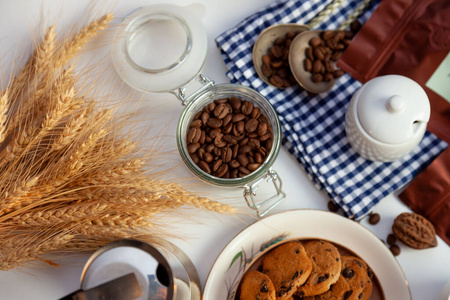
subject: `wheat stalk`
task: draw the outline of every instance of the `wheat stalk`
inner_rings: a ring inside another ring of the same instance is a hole
[[[57,40],[55,26],[50,26],[41,42],[37,43],[30,57],[0,95],[0,270],[7,270],[34,263],[53,263],[48,260],[47,254],[91,251],[111,241],[124,238],[134,238],[157,245],[164,244],[164,238],[174,237],[165,227],[174,217],[184,218],[184,206],[226,214],[235,213],[237,209],[189,192],[177,182],[167,180],[162,172],[152,171],[159,158],[157,144],[145,145],[139,132],[132,131],[133,114],[119,113],[120,107],[111,106],[106,98],[104,102],[95,92],[99,82],[86,69],[75,72],[74,66],[68,63],[92,37],[105,28],[112,19],[112,15],[108,14],[84,26],[77,34]]]

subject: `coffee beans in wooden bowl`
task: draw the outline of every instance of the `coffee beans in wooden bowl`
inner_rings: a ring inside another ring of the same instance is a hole
[[[259,107],[255,106],[252,102],[234,97],[217,99],[204,106],[194,117],[189,126],[186,139],[188,153],[195,164],[206,173],[219,178],[239,178],[248,175],[256,170],[264,163],[272,148],[274,135],[270,123]]]
[[[305,54],[304,67],[306,71],[311,73],[311,77],[312,81],[317,83],[323,81],[327,82],[340,77],[345,73],[335,65],[336,61],[340,58],[353,37],[353,32],[349,31],[342,31],[326,30],[315,36],[309,40],[309,46],[305,50]]]

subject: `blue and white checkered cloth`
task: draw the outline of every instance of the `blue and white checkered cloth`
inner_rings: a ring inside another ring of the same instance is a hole
[[[217,37],[216,43],[229,70],[226,74],[233,82],[252,87],[268,98],[278,113],[282,125],[283,137],[282,143],[304,168],[316,186],[327,193],[332,200],[341,207],[347,216],[359,220],[370,212],[374,205],[409,182],[449,145],[427,131],[419,145],[408,155],[394,162],[388,163],[370,161],[363,158],[352,149],[346,137],[344,126],[345,114],[352,96],[362,85],[347,74],[341,77],[331,91],[313,96],[298,87],[292,87],[282,90],[267,85],[258,76],[252,63],[252,48],[258,36],[265,28],[278,23],[291,23],[306,24],[329,4],[330,0],[279,0],[252,15]],[[331,15],[324,19],[317,29],[336,29],[355,8],[359,4],[359,0],[346,0]],[[381,0],[373,0],[359,20],[364,24]]]

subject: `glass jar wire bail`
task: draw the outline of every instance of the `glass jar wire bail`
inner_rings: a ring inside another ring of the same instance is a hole
[[[282,190],[282,183],[281,179],[275,171],[271,169],[269,169],[266,174],[255,182],[250,185],[245,185],[244,188],[245,189],[243,194],[247,204],[252,209],[256,210],[258,217],[262,217],[266,215],[269,211],[279,204],[287,196]],[[261,186],[264,181],[268,183],[272,182],[274,186],[276,192],[274,195],[267,199],[259,201],[255,198],[256,192]]]

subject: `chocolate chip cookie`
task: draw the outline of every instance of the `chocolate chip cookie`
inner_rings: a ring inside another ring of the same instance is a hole
[[[339,276],[338,279],[335,284],[331,285],[329,290],[319,295],[312,296],[300,298],[295,298],[293,299],[312,300],[340,300],[344,299],[344,297],[345,293],[349,291],[350,287],[346,280],[345,280],[343,276]]]
[[[315,240],[305,243],[304,246],[305,250],[312,263],[312,271],[306,283],[297,289],[296,295],[301,297],[321,294],[329,290],[331,285],[337,282],[341,271],[341,262],[339,250],[335,246],[328,242],[320,240]]]
[[[349,288],[344,294],[343,299],[348,300],[368,300],[372,294],[372,290],[373,284],[371,279],[369,275],[370,271],[364,261],[357,257],[353,256],[341,256],[342,263],[341,272],[341,277],[349,284]]]
[[[247,273],[244,278],[240,288],[240,300],[256,300],[254,299],[263,300],[276,300],[276,293],[275,288],[272,282],[268,276],[258,271],[254,270]]]
[[[263,258],[262,269],[265,274],[269,276],[275,286],[277,299],[290,299],[299,286],[305,283],[312,271],[312,263],[301,243],[297,241],[284,243],[272,250]]]

